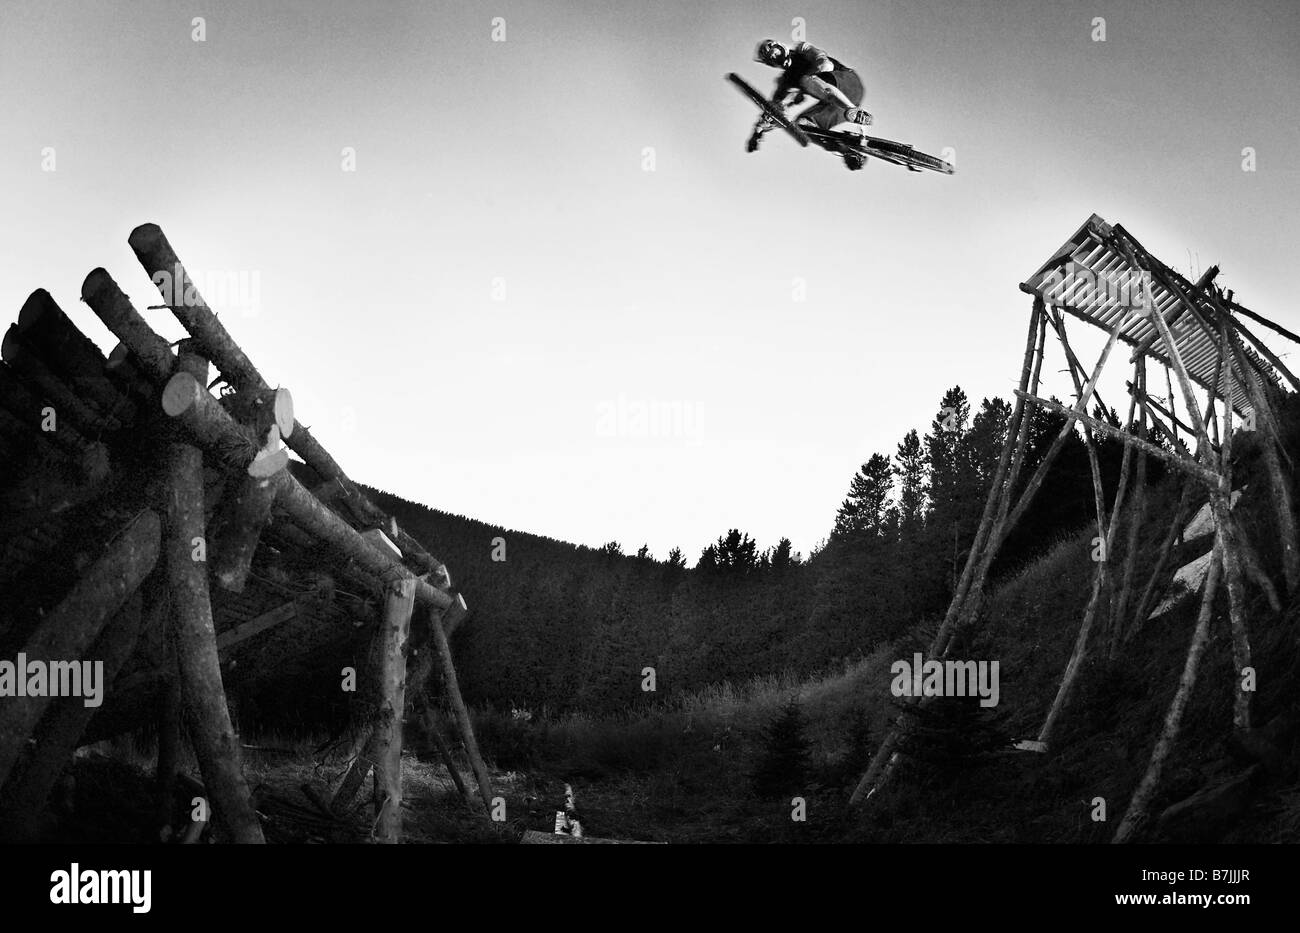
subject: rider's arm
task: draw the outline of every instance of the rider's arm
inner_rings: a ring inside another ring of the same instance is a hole
[[[792,95],[802,93],[797,85],[787,84],[784,77],[779,81],[776,89],[772,97],[772,102],[779,108],[783,109],[789,105]]]
[[[834,70],[834,64],[828,54],[819,48],[805,42],[801,42],[794,49],[796,54],[806,60],[808,64],[807,71],[814,73],[822,73]]]

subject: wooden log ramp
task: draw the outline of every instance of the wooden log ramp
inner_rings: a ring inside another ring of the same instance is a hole
[[[83,299],[118,338],[128,345],[148,376],[163,387],[164,409],[179,421],[194,442],[228,469],[248,471],[260,448],[251,430],[239,424],[192,374],[177,371],[174,356],[164,340],[152,331],[104,269],[95,269],[87,276],[82,289]],[[299,527],[336,549],[343,556],[354,560],[365,572],[382,579],[396,567],[413,576],[400,559],[371,545],[360,533],[308,491],[287,470],[279,469],[274,473],[276,507],[285,511]],[[416,602],[445,611],[454,601],[446,591],[417,578]],[[294,425],[290,446],[301,455],[304,436],[310,436],[301,425]],[[431,569],[444,580],[447,572],[441,563],[429,557]],[[196,348],[207,355],[209,347],[196,339]],[[339,470],[335,475],[342,482],[348,482]],[[321,473],[321,466],[307,462]]]
[[[135,515],[32,635],[25,648],[33,660],[73,659],[95,645],[111,679],[133,653],[146,652],[150,668],[116,679],[107,715],[36,696],[0,705],[0,796],[24,804],[14,832],[27,837],[73,746],[153,715],[159,728],[157,820],[162,838],[171,835],[172,789],[187,780],[176,768],[184,735],[194,744],[217,841],[264,842],[222,683],[210,587],[240,593],[247,583],[254,554],[273,514],[283,514],[303,547],[322,542],[358,574],[386,588],[378,683],[382,714],[364,742],[381,793],[372,838],[385,844],[401,840],[401,730],[412,685],[421,688],[435,662],[441,663],[449,700],[486,805],[492,792],[459,689],[447,637],[468,612],[463,598],[453,594],[447,569],[369,500],[295,416],[289,390],[269,385],[207,306],[159,227],[148,223],[132,232],[129,243],[189,336],[175,350],[148,324],[104,269],[94,269],[83,282],[82,299],[120,341],[107,360],[42,289],[31,294],[0,347],[0,428],[13,428],[24,458],[32,450],[52,462],[81,464],[85,482],[103,482],[110,465],[103,437],[149,419],[155,431],[158,477],[147,493],[152,507]],[[411,615],[416,604],[431,612],[433,634],[417,684],[408,683],[407,660]],[[313,468],[345,513],[338,514],[288,472],[286,442]],[[225,634],[228,645],[299,611],[292,603]],[[165,649],[136,647],[142,631],[166,628]],[[226,385],[218,399],[209,391],[210,362]],[[29,738],[39,729],[42,744],[29,754]],[[57,431],[46,426],[52,409],[59,419]],[[135,593],[151,573],[151,585]]]
[[[127,240],[144,269],[165,296],[174,299],[169,307],[206,357],[213,362],[230,384],[240,391],[266,392],[270,386],[203,299],[159,225],[148,223],[135,228]],[[335,479],[352,491],[357,502],[367,509],[378,524],[387,525],[390,519],[361,493],[330,454],[311,434],[307,428],[295,422],[290,430],[282,432],[289,446],[324,479]],[[420,573],[446,574],[446,568],[426,551],[422,544],[394,525],[395,539],[406,560]],[[177,295],[184,296],[184,301],[175,301]]]

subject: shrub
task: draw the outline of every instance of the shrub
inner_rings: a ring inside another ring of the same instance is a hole
[[[805,733],[806,723],[797,701],[792,698],[763,732],[758,762],[750,780],[757,796],[768,798],[806,790],[809,776],[810,743]]]

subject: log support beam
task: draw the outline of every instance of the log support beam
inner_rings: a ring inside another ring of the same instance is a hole
[[[380,717],[376,729],[376,781],[379,791],[378,809],[372,839],[380,844],[395,844],[400,842],[402,825],[402,782],[401,759],[406,698],[406,652],[414,603],[414,581],[408,578],[393,581],[388,589],[379,636]]]
[[[185,714],[220,839],[238,843],[261,843],[265,841],[243,772],[239,744],[231,721],[220,670],[208,582],[203,484],[203,464],[201,450],[181,438],[167,444],[165,499],[165,550],[168,588],[172,610],[172,631],[176,646]]]

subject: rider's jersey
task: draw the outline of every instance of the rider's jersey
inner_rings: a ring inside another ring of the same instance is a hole
[[[809,75],[814,75],[822,71],[828,62],[836,70],[843,70],[845,66],[822,50],[806,42],[801,42],[790,51],[791,63],[784,72],[780,80],[782,86],[793,87]]]

